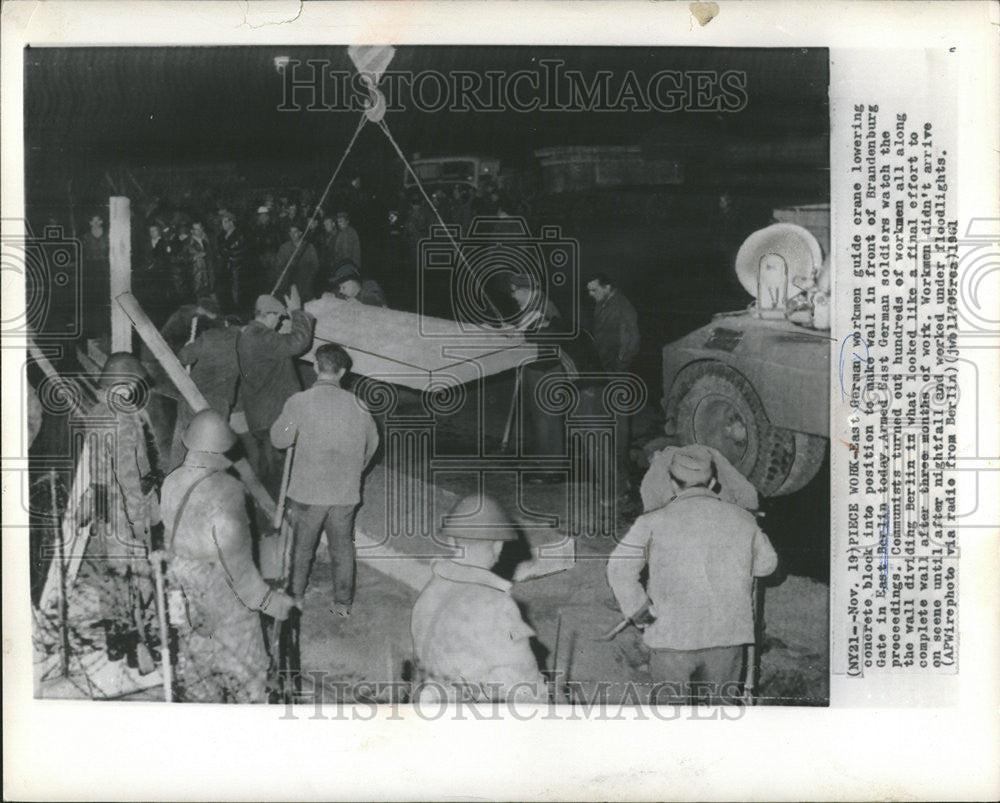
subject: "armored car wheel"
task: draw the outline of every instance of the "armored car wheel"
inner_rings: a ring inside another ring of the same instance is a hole
[[[821,466],[826,454],[827,439],[823,437],[800,432],[794,432],[794,459],[790,470],[784,482],[774,495],[779,496],[793,493],[801,489],[811,481]]]
[[[736,371],[721,363],[705,360],[689,366],[679,373],[672,386],[666,405],[668,420],[675,421],[676,433],[681,443],[699,443],[716,448],[766,497],[791,492],[783,489],[795,461],[795,433],[772,425],[767,417],[760,399],[748,381]]]

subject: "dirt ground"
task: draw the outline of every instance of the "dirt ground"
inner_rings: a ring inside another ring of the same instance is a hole
[[[625,630],[609,643],[591,640],[620,621],[604,574],[606,562],[598,550],[580,549],[577,564],[570,570],[515,585],[514,596],[537,635],[537,655],[541,666],[550,671],[556,669],[587,689],[599,681],[648,683],[647,652],[633,627]],[[331,613],[332,587],[329,563],[317,561],[306,599],[301,631],[301,658],[304,671],[321,671],[330,682],[402,680],[412,652],[408,621],[417,593],[364,563],[359,564],[355,604],[349,620]],[[825,705],[828,696],[827,585],[808,578],[787,575],[779,585],[765,589],[764,617],[765,625],[758,690],[760,704]]]

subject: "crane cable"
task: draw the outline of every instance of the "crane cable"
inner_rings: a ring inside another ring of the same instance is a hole
[[[306,241],[306,235],[331,190],[336,179],[366,122],[370,117],[368,110],[361,115],[358,125],[308,221],[300,239],[271,292],[273,296],[283,282],[289,269]],[[383,118],[379,118],[376,122],[405,166],[454,249],[460,261],[468,271],[472,271],[460,247],[421,182],[419,177],[391,133]],[[484,288],[482,296],[499,322],[503,322],[504,316]]]
[[[377,124],[384,133],[409,173],[414,179],[418,188],[434,214],[451,244],[454,248],[459,259],[470,272],[472,270],[460,248],[453,236],[450,229],[445,223],[423,186],[418,176],[404,154],[402,150],[393,137],[387,125],[384,120],[379,120]],[[490,307],[501,323],[504,317],[484,288],[483,297]]]
[[[368,118],[366,114],[362,114],[357,127],[331,177],[321,197],[316,205],[301,237],[292,254],[271,291],[271,295],[275,294],[283,282],[287,273],[303,246],[307,242],[306,238],[309,228],[313,223],[327,197],[331,190],[336,179]]]

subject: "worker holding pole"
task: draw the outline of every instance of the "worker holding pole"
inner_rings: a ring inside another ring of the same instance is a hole
[[[732,705],[743,697],[741,679],[746,645],[755,645],[756,633],[751,599],[754,578],[770,575],[777,567],[777,556],[767,536],[759,528],[753,514],[739,506],[722,500],[711,488],[714,477],[712,455],[705,447],[696,444],[677,449],[671,460],[670,473],[676,496],[664,506],[639,517],[608,559],[607,577],[622,612],[644,630],[644,641],[651,650],[649,670],[655,684],[651,694],[651,703],[684,704],[692,701]],[[645,590],[639,580],[640,572],[648,565],[649,575]]]
[[[247,515],[244,485],[227,471],[232,465],[225,453],[236,443],[236,436],[218,413],[208,408],[195,415],[183,437],[188,451],[184,463],[164,480],[161,502],[165,532],[164,553],[168,564],[167,579],[174,597],[179,591],[183,598],[171,606],[173,612],[171,624],[178,630],[178,699],[205,702],[265,702],[268,659],[257,611],[281,621],[287,618],[295,603],[290,595],[270,587],[260,574],[253,561],[250,523]]]
[[[361,499],[361,476],[378,447],[379,437],[375,422],[361,400],[340,387],[340,382],[352,366],[352,359],[341,345],[327,343],[318,348],[315,355],[317,379],[311,389],[290,396],[270,430],[271,441],[275,449],[284,449],[297,444],[287,492],[290,518],[296,529],[296,546],[293,558],[291,592],[298,599],[305,594],[312,563],[321,533],[326,532],[333,574],[333,612],[342,617],[349,616],[354,597],[355,567],[354,527],[357,509]]]

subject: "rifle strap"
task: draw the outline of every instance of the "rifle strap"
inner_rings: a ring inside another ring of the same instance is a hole
[[[196,480],[188,489],[182,498],[176,514],[174,520],[169,539],[165,547],[166,552],[172,555],[174,542],[181,518],[192,495],[196,488],[203,482],[210,477],[224,472],[217,469],[213,469]]]

